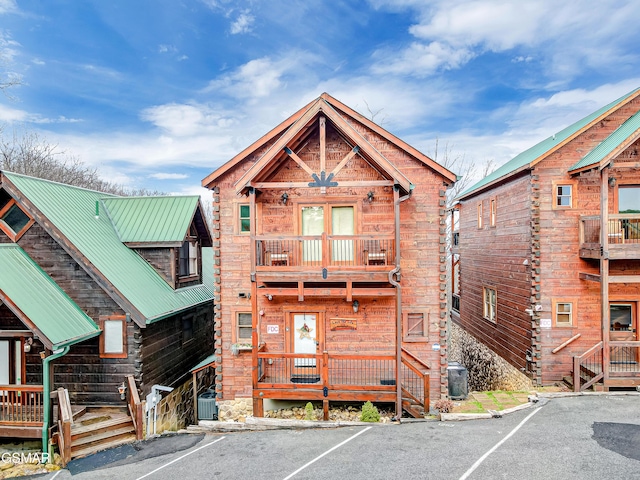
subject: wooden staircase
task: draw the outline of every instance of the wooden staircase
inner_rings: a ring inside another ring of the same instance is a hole
[[[98,409],[88,412],[74,421],[70,431],[71,445],[71,459],[87,456],[100,451],[136,441],[136,436],[134,424],[132,419],[126,412],[116,409]]]

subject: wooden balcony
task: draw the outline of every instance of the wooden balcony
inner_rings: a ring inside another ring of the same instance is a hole
[[[395,239],[391,236],[335,236],[324,234],[319,236],[256,236],[256,271],[265,280],[271,278],[275,281],[307,281],[312,282],[350,280],[356,282],[388,282],[388,272],[395,268],[396,256]]]
[[[254,378],[254,397],[299,400],[360,401],[384,402],[391,403],[396,402],[396,358],[394,354],[375,354],[365,355],[341,354],[325,352],[321,354],[277,353],[270,353],[259,351],[257,377]],[[426,413],[429,408],[429,367],[414,356],[403,350],[400,375],[403,399]]]
[[[608,216],[607,231],[607,248],[610,260],[640,259],[640,214],[612,214]],[[601,258],[604,246],[601,241],[601,221],[600,216],[580,216],[580,258]]]
[[[41,437],[42,433],[43,419],[43,385],[0,385],[0,437],[37,438]]]

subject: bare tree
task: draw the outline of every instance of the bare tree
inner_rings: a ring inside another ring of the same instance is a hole
[[[60,150],[56,144],[52,144],[38,136],[38,133],[27,133],[20,137],[15,133],[10,141],[3,137],[0,141],[0,169],[26,175],[113,194],[127,196],[161,195],[164,193],[143,189],[133,189],[114,183],[102,180],[96,168],[87,166],[78,158]]]

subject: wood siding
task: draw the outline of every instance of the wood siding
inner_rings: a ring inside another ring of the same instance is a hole
[[[395,353],[396,313],[395,297],[357,298],[360,304],[359,310],[356,314],[344,296],[306,297],[300,302],[296,296],[275,297],[272,301],[260,294],[261,280],[257,274],[256,298],[249,298],[245,295],[252,292],[251,238],[246,234],[239,234],[237,224],[238,204],[249,204],[249,199],[236,197],[234,184],[262,155],[268,144],[217,179],[214,189],[213,204],[214,215],[219,212],[219,221],[214,221],[214,273],[216,277],[216,352],[218,356],[218,398],[226,400],[252,396],[251,351],[245,351],[233,356],[231,346],[235,341],[235,317],[238,312],[251,313],[255,303],[255,312],[263,312],[259,319],[258,340],[266,343],[266,352],[283,352],[285,347],[286,325],[286,311],[292,309],[308,312],[324,311],[324,347],[328,352],[345,353]],[[355,128],[416,186],[410,198],[400,204],[400,236],[402,301],[403,309],[424,312],[428,330],[424,343],[407,343],[402,345],[431,366],[431,396],[433,401],[446,394],[446,295],[444,186],[442,177],[408,154],[358,123],[348,119]],[[325,194],[318,188],[263,189],[257,196],[257,235],[299,235],[299,209],[301,204],[334,201],[354,205],[356,216],[356,234],[392,235],[394,231],[393,189],[389,186],[365,186],[359,187],[327,187]],[[380,180],[381,176],[357,155],[335,176],[338,183],[345,181]],[[326,150],[326,172],[331,171],[352,149],[331,126],[327,125]],[[285,160],[271,179],[280,182],[296,182],[311,181],[309,175],[291,160]],[[316,132],[296,154],[314,170],[319,170],[319,140]],[[330,330],[330,318],[348,318],[356,320],[357,330]],[[267,333],[267,325],[277,326],[279,334]],[[441,351],[433,351],[433,343],[441,343]],[[281,197],[285,191],[288,195],[288,203],[283,204]],[[371,203],[367,197],[369,190],[375,193]],[[348,275],[342,275],[340,283],[350,279]],[[387,283],[379,288],[394,288]]]
[[[461,325],[517,367],[524,368],[538,383],[549,384],[560,381],[573,370],[573,357],[582,354],[602,339],[602,301],[599,283],[580,279],[580,273],[599,275],[600,263],[598,259],[581,259],[579,253],[580,215],[600,215],[601,179],[598,170],[589,170],[572,176],[567,170],[598,145],[627,119],[640,110],[640,100],[636,98],[607,117],[581,132],[571,141],[543,159],[522,180],[513,180],[464,200],[460,213]],[[609,188],[609,213],[616,213],[617,188],[623,185],[640,185],[637,158],[640,142],[635,142],[617,156],[608,175],[616,178],[617,185]],[[482,282],[491,277],[496,284],[505,285],[510,294],[506,303],[498,288],[498,320],[495,326],[483,320],[481,304]],[[493,235],[487,232],[488,218],[482,231],[477,230],[477,203],[482,201],[487,212],[490,197],[498,198],[498,224],[495,235],[499,235],[505,246],[496,250]],[[609,300],[637,303],[640,299],[640,283],[626,283],[609,285]],[[514,236],[501,236],[504,198],[509,205],[516,203],[521,206],[517,232],[513,230]],[[640,271],[640,262],[635,260],[611,260],[610,268],[611,275],[637,275]],[[557,301],[573,303],[573,324],[569,326],[556,326],[554,306]],[[557,185],[572,185],[573,202],[569,209],[555,206]],[[514,260],[516,255],[530,263],[524,276],[514,274],[520,264]],[[528,334],[533,363],[525,362],[523,356]],[[556,353],[551,352],[577,334],[581,336]],[[541,306],[531,317],[522,311],[535,305]],[[505,310],[517,316],[517,321],[504,321]],[[496,255],[491,252],[504,250],[504,255]],[[550,320],[551,328],[545,328]]]

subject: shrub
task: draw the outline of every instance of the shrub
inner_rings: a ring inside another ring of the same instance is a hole
[[[308,402],[305,407],[305,420],[315,420],[314,408],[311,402]]]
[[[449,413],[453,409],[454,405],[452,401],[448,399],[442,399],[435,402],[434,407],[436,409],[441,413]]]
[[[369,401],[363,404],[361,415],[361,421],[364,422],[373,422],[371,423],[379,422],[380,418],[380,415],[377,408]]]

